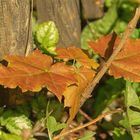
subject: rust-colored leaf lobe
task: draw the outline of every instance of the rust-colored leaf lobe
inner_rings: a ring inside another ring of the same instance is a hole
[[[109,74],[114,76],[116,78],[124,77],[124,79],[129,79],[135,82],[140,82],[140,39],[128,39],[125,44],[124,48],[120,51],[115,59],[112,63],[109,69]],[[97,41],[95,42],[90,42],[89,44],[92,49],[97,53],[101,55],[101,56],[105,58],[106,51],[109,46],[110,45],[108,45],[112,36],[113,35],[109,35],[101,38]],[[113,47],[113,51],[115,49],[121,40],[118,36],[117,39],[116,39]]]

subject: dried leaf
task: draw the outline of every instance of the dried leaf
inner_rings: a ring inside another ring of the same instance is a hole
[[[115,59],[112,63],[109,69],[109,74],[114,76],[116,78],[124,77],[124,79],[128,79],[129,77],[132,81],[136,82],[140,82],[140,47],[140,39],[128,39],[124,47],[119,53]],[[89,44],[92,49],[97,53],[98,53],[103,57],[105,58],[109,47],[110,38],[111,40],[112,36],[110,35],[103,37],[98,40],[99,41],[94,42],[90,42]],[[119,43],[120,42],[120,38],[118,36],[116,40],[115,39],[113,50],[114,50]]]
[[[78,80],[78,84],[76,85],[72,85],[68,87],[67,88],[64,93],[65,94],[63,94],[65,98],[64,102],[65,106],[70,107],[70,115],[69,122],[74,119],[75,116],[79,109],[80,105],[80,101],[82,94],[84,90],[91,81],[95,75],[95,72],[92,70],[85,67],[80,67],[80,69],[76,71],[75,70],[76,77]]]
[[[79,62],[83,65],[89,67],[95,68],[95,70],[98,66],[99,65],[95,62],[94,61],[94,60],[89,58],[80,48],[74,47],[68,47],[66,48],[57,48],[56,53],[57,51],[58,57],[59,58],[64,59],[66,61],[74,59],[75,60]]]
[[[71,67],[66,65],[63,63],[59,63],[53,64],[53,61],[51,57],[41,53],[39,50],[37,50],[27,57],[15,56],[8,56],[4,58],[8,63],[8,66],[0,66],[0,84],[10,88],[16,88],[18,85],[22,90],[24,92],[28,90],[34,91],[38,91],[42,89],[40,88],[46,87],[57,96],[59,100],[61,100],[62,94],[64,90],[65,90],[67,86],[76,82],[76,80],[72,71]]]
[[[75,116],[80,106],[81,97],[83,92],[87,86],[91,81],[95,75],[95,71],[90,68],[97,68],[98,64],[91,59],[89,59],[87,55],[82,52],[81,49],[73,47],[69,47],[71,48],[57,49],[58,57],[63,59],[66,60],[74,59],[82,64],[79,67],[69,66],[64,63],[53,63],[53,61],[52,57],[46,55],[41,53],[39,50],[34,51],[32,54],[26,57],[18,56],[6,56],[4,59],[8,62],[8,66],[1,65],[0,68],[0,84],[10,88],[16,88],[18,85],[22,90],[24,92],[28,90],[34,91],[38,91],[42,88],[47,86],[48,90],[54,93],[61,102],[62,95],[63,97],[64,95],[64,105],[68,107],[70,107],[70,116],[69,121],[71,121]]]
[[[56,53],[57,51],[57,57],[64,60],[65,61],[71,60],[75,60],[75,61],[80,63],[82,65],[74,71],[76,76],[76,78],[78,81],[79,82],[75,85],[72,85],[66,88],[66,89],[63,94],[65,98],[64,99],[64,105],[68,107],[70,107],[69,114],[70,114],[70,118],[69,118],[68,122],[72,122],[70,121],[73,120],[80,107],[80,105],[82,94],[85,89],[87,86],[91,81],[95,75],[95,71],[94,71],[90,68],[97,69],[98,65],[94,60],[89,58],[80,48],[74,47],[69,47],[67,48],[57,48]]]

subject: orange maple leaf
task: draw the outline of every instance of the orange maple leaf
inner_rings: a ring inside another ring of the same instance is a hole
[[[140,82],[140,39],[128,39],[124,47],[119,53],[115,59],[112,63],[109,69],[109,74],[114,76],[116,78],[124,77],[124,79],[129,79],[135,82]],[[89,42],[90,47],[97,53],[101,55],[101,56],[105,58],[108,50],[109,50],[109,42],[111,41],[112,35],[107,35],[94,42]],[[112,52],[115,49],[121,40],[119,37],[117,37],[114,43],[113,49]]]
[[[64,105],[68,107],[70,107],[69,112],[70,116],[68,122],[71,122],[74,118],[80,107],[81,98],[82,94],[87,86],[91,81],[94,77],[95,75],[95,71],[94,71],[90,68],[97,69],[97,68],[99,65],[94,60],[89,58],[80,48],[74,47],[69,47],[65,48],[57,48],[56,53],[57,51],[57,57],[64,60],[65,61],[71,60],[75,60],[81,64],[82,66],[79,68],[75,69],[75,75],[78,82],[76,85],[72,85],[66,88],[66,89],[63,94],[65,98],[64,99]]]
[[[59,100],[61,100],[63,92],[66,88],[68,86],[72,84],[76,83],[77,80],[76,80],[72,70],[72,67],[68,66],[63,63],[59,63],[53,64],[53,60],[51,57],[41,53],[38,49],[30,55],[26,57],[18,56],[6,56],[4,59],[8,62],[8,66],[7,67],[3,65],[0,66],[0,84],[10,88],[16,88],[18,85],[22,90],[24,92],[28,90],[33,91],[38,91],[42,89],[40,88],[46,87],[57,96]]]
[[[18,85],[22,90],[24,92],[28,90],[33,91],[38,91],[42,89],[40,88],[46,87],[50,91],[54,93],[61,102],[62,96],[64,96],[64,105],[68,107],[70,107],[70,115],[69,122],[74,118],[80,106],[81,97],[84,90],[93,78],[95,74],[95,72],[91,67],[95,69],[96,67],[97,69],[98,64],[91,59],[78,48],[73,47],[69,47],[71,48],[57,49],[59,58],[62,58],[66,60],[73,59],[80,62],[83,65],[78,68],[73,66],[66,65],[65,63],[53,63],[53,61],[52,57],[46,55],[41,53],[39,50],[34,51],[33,53],[26,57],[20,56],[6,56],[4,59],[8,62],[8,66],[1,65],[0,68],[0,84],[10,88],[16,88]],[[65,52],[69,51],[69,53],[68,54]]]
[[[97,63],[92,59],[89,58],[80,48],[74,47],[69,47],[65,48],[58,48],[56,49],[57,55],[57,57],[62,59],[66,61],[71,60],[72,60],[72,59],[77,61],[81,64],[88,67],[93,67],[91,68],[97,69],[98,65],[99,67],[98,63]]]

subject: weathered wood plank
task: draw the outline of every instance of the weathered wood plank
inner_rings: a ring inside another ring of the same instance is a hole
[[[27,45],[31,45],[31,36],[30,31],[31,33],[30,26],[31,8],[31,4],[30,0],[18,1],[20,0],[0,0],[0,58],[1,60],[4,55],[14,54],[15,55],[24,55],[26,51]]]
[[[92,19],[99,18],[103,16],[103,6],[104,0],[81,0],[82,8],[82,14],[84,19]]]
[[[31,5],[31,1],[29,0],[0,0],[0,60],[2,60],[3,56],[8,55],[24,55],[28,53],[31,49]],[[1,86],[0,87],[0,105],[5,105],[3,104],[9,105],[13,104],[13,97],[17,94],[21,95],[17,89],[13,90],[9,89],[6,89]],[[22,95],[21,98],[23,98]]]
[[[60,37],[58,46],[61,47],[75,46],[80,47],[80,34],[81,30],[80,15],[80,7],[79,0],[37,0],[37,7],[39,22],[41,23],[49,20],[53,20],[56,24],[58,28],[60,33]]]

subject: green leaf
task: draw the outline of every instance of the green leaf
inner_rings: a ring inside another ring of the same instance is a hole
[[[32,129],[32,125],[30,120],[24,115],[18,115],[13,113],[13,111],[9,111],[11,110],[4,112],[0,118],[0,122],[1,126],[5,126],[8,131],[14,134],[20,135],[23,129],[27,129],[31,130]]]
[[[138,133],[133,133],[133,140],[140,140],[140,132]]]
[[[64,128],[67,126],[65,123],[60,123],[55,121],[57,120],[52,116],[48,116],[47,121],[47,125],[49,136],[52,137],[54,132],[55,132]]]
[[[19,136],[14,134],[9,134],[2,131],[0,131],[0,140],[21,140],[23,139]]]
[[[111,7],[114,0],[105,0],[105,6],[107,7]]]
[[[123,33],[125,30],[127,26],[127,22],[123,21],[125,20],[118,19],[113,30],[118,34],[122,35],[120,34]]]
[[[93,137],[96,133],[94,132],[90,132],[92,133],[88,133],[78,140],[88,140]]]
[[[131,81],[126,81],[126,85],[125,98],[126,114],[125,119],[128,123],[128,128],[127,128],[131,134],[133,139],[134,140],[138,140],[140,137],[139,133],[135,133],[137,132],[134,130],[138,129],[135,127],[138,125],[140,125],[140,101],[135,90],[136,90],[135,85],[135,83],[133,87],[133,83],[129,82]]]
[[[127,109],[128,118],[130,125],[140,125],[140,102],[139,98],[136,93],[133,87],[132,88],[132,84],[128,81],[127,80],[126,89],[125,98],[125,102]]]
[[[125,129],[119,128],[115,128],[113,132],[113,140],[132,140],[131,136],[127,133]]]
[[[135,39],[139,38],[139,29],[135,29],[131,35],[131,38]]]
[[[53,21],[49,21],[47,22],[42,23],[44,24],[39,25],[36,31],[36,38],[38,42],[41,46],[41,48],[44,52],[48,52],[52,54],[55,54],[55,47],[58,42],[59,36],[58,30],[54,22]]]
[[[132,18],[134,14],[135,10],[137,6],[137,4],[129,0],[118,0],[120,1],[119,4],[119,8],[118,6],[119,9],[118,10],[119,18],[124,21],[128,23]]]
[[[124,117],[123,119],[119,121],[119,124],[124,127],[124,128],[129,129],[129,122],[127,117]]]

